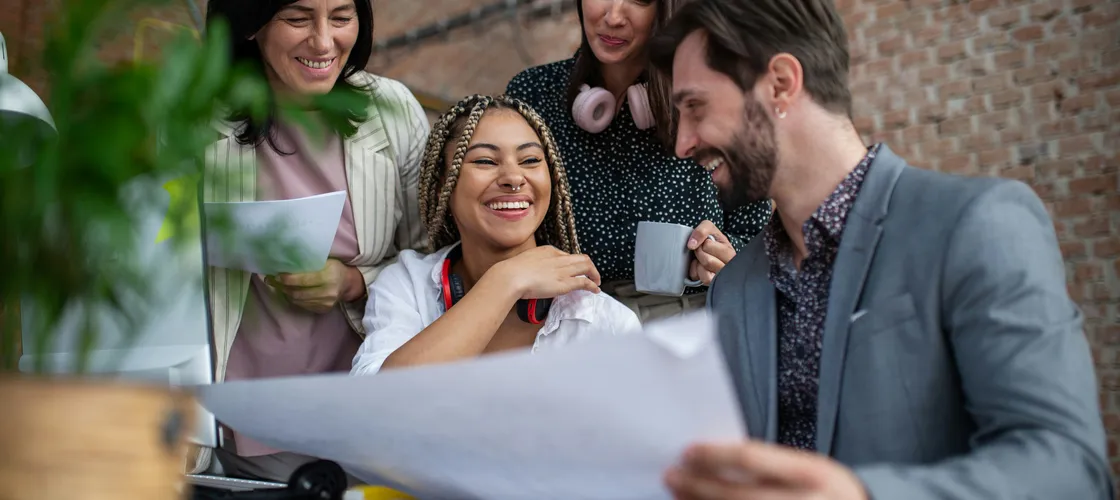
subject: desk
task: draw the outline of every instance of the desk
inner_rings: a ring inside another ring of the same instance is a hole
[[[251,480],[209,475],[193,475],[187,475],[187,483],[193,486],[202,486],[222,489],[235,492],[256,490],[283,489],[288,486],[283,483]],[[345,492],[342,500],[417,500],[413,497],[387,487],[364,485],[351,488]]]

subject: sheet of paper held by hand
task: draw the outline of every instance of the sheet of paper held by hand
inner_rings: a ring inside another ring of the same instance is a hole
[[[204,208],[207,226],[207,257],[209,266],[242,270],[265,275],[285,272],[290,273],[318,271],[325,265],[339,224],[346,197],[345,190],[295,199],[247,202],[205,203]]]
[[[358,478],[373,484],[389,486],[424,499],[669,499],[661,477],[687,446],[696,441],[741,439],[747,434],[715,334],[715,321],[706,312],[696,312],[648,324],[640,334],[597,337],[550,352],[495,354],[467,361],[395,370],[367,376],[329,375],[231,382],[198,388],[202,403],[229,427],[273,447],[336,461]]]

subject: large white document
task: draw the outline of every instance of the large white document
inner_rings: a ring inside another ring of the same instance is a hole
[[[232,382],[199,388],[202,404],[233,429],[278,449],[334,460],[363,481],[392,487],[422,499],[467,499],[514,500],[578,499],[645,500],[671,498],[661,478],[688,445],[696,441],[744,439],[746,431],[715,334],[714,321],[703,311],[648,324],[641,334],[597,338],[549,352],[497,354],[463,362],[395,370],[364,376],[334,375]]]
[[[337,231],[346,197],[346,190],[296,199],[247,202],[205,203],[205,214],[208,227],[207,250],[208,263],[212,266],[247,271],[260,274],[292,273],[318,271],[325,265]],[[215,236],[224,233],[219,228],[231,229],[228,239]]]

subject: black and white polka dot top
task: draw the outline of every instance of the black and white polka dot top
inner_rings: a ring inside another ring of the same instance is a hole
[[[657,138],[652,129],[642,130],[637,127],[625,102],[611,124],[599,134],[589,133],[576,125],[566,99],[566,90],[574,58],[527,69],[513,78],[508,85],[506,93],[531,105],[548,125],[557,143],[569,177],[578,237],[582,248],[594,262],[604,281],[633,281],[634,242],[638,222],[643,220],[681,224],[694,227],[704,220],[710,220],[726,235],[738,251],[763,228],[770,218],[769,201],[752,204],[726,215],[717,201],[717,191],[707,172],[693,160],[676,158]]]

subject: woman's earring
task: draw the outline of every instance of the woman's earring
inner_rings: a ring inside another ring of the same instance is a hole
[[[775,108],[775,112],[779,119],[784,119],[786,116],[786,112],[783,111],[779,108]]]

